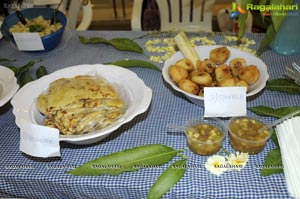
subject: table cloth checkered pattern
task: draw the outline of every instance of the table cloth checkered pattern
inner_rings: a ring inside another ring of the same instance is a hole
[[[130,68],[154,91],[151,105],[148,110],[114,132],[104,140],[94,144],[81,146],[61,142],[61,157],[44,159],[31,157],[19,151],[20,132],[14,121],[15,120],[10,103],[0,108],[0,141],[1,145],[0,156],[0,197],[51,198],[101,198],[105,199],[134,198],[146,198],[150,188],[157,178],[171,163],[166,164],[158,168],[148,168],[133,172],[128,172],[115,176],[104,175],[98,176],[77,177],[65,173],[69,169],[101,156],[126,149],[147,144],[164,144],[179,150],[187,147],[186,140],[184,134],[169,133],[172,131],[165,126],[169,123],[179,124],[191,118],[202,116],[204,112],[204,108],[193,104],[182,95],[172,90],[163,80],[161,73],[155,70],[140,68]],[[184,176],[163,198],[181,199],[196,198],[290,198],[283,173],[264,177],[260,175],[260,167],[264,162],[267,153],[276,147],[270,139],[264,150],[256,155],[251,155],[248,163],[245,168],[240,171],[228,172],[220,176],[214,176],[205,169],[204,165],[208,157],[196,155],[188,149],[183,154],[188,156],[188,168]],[[122,59],[139,59],[149,61],[145,55],[124,51],[119,51],[110,46],[103,44],[93,44],[85,45],[80,43],[78,36],[111,38],[124,37],[133,39],[143,47],[148,40],[160,36],[156,35],[149,35],[143,36],[146,32],[117,31],[113,32],[105,31],[92,31],[74,32],[70,31],[68,36],[57,49],[46,53],[39,53],[19,52],[14,45],[4,39],[0,40],[0,58],[17,59],[13,64],[18,66],[23,65],[31,60],[43,59],[43,61],[32,68],[32,74],[39,65],[45,65],[50,73],[65,67],[83,64],[89,64],[104,63]],[[260,105],[264,105],[276,108],[287,106],[300,106],[299,95],[291,95],[273,91],[264,90],[246,103],[248,108]],[[294,61],[300,63],[300,56],[284,56],[276,54],[273,50],[268,50],[259,57],[266,63],[271,79],[284,77],[284,66],[290,64]],[[257,42],[251,48],[258,49],[259,44],[263,38],[264,34],[247,34],[246,37]],[[218,44],[224,45],[224,34],[207,34]],[[234,152],[226,135],[223,145],[228,151]],[[274,118],[264,117],[265,122],[271,122]],[[161,34],[161,38],[170,36]],[[153,54],[145,51],[148,56]],[[249,115],[254,114],[248,110]],[[163,67],[162,62],[158,66]]]

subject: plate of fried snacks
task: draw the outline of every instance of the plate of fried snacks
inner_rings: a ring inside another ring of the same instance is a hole
[[[194,48],[194,55],[188,51],[188,53],[180,51],[175,53],[171,58],[165,61],[162,72],[164,80],[175,90],[182,93],[195,104],[203,106],[204,102],[203,92],[205,87],[225,87],[235,87],[233,86],[247,87],[247,91],[246,95],[247,97],[255,95],[264,88],[269,77],[266,64],[260,59],[252,54],[240,50],[229,46],[211,45],[213,46],[198,46]]]
[[[0,107],[7,103],[13,96],[17,91],[19,89],[19,85],[17,84],[17,80],[15,76],[13,71],[6,67],[0,65]]]
[[[130,122],[133,118],[147,110],[151,102],[152,96],[152,90],[133,72],[127,69],[121,67],[110,65],[94,64],[96,65],[79,65],[66,68],[45,76],[37,80],[27,84],[18,91],[12,100],[13,112],[16,117],[16,123],[21,129],[20,120],[26,120],[32,123],[58,129],[60,133],[60,141],[64,141],[75,144],[88,144],[96,142],[103,139],[118,128],[125,123]]]

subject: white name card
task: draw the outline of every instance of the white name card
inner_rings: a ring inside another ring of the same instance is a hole
[[[205,87],[204,90],[204,106],[205,110],[204,115],[206,117],[225,117],[242,116],[246,115],[247,110],[246,107],[246,87]]]
[[[44,47],[41,38],[38,33],[12,33],[17,46],[20,51],[29,51],[44,50]]]
[[[21,151],[31,156],[38,157],[44,157],[42,158],[50,157],[54,157],[61,156],[60,152],[59,137],[59,130],[57,129],[51,128],[44,126],[36,125],[24,120],[20,121],[22,127],[20,131],[20,151]]]

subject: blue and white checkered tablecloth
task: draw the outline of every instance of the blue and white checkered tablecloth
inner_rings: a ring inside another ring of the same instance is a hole
[[[138,116],[131,122],[124,125],[104,140],[94,144],[85,146],[79,146],[61,142],[61,158],[50,158],[46,159],[29,157],[19,151],[19,130],[15,123],[10,102],[0,108],[0,158],[0,197],[51,198],[100,198],[104,199],[133,198],[146,198],[151,185],[170,163],[158,168],[148,168],[133,172],[128,172],[115,176],[104,175],[93,177],[77,177],[64,173],[69,169],[85,162],[110,153],[146,144],[164,144],[179,150],[187,147],[186,141],[183,134],[170,134],[165,124],[172,123],[180,123],[194,117],[202,116],[205,109],[191,103],[182,95],[175,92],[163,81],[161,73],[155,70],[139,68],[130,68],[154,91],[151,105],[148,111]],[[259,154],[250,156],[247,166],[239,172],[228,172],[220,176],[213,176],[204,167],[207,157],[197,155],[188,150],[183,153],[188,156],[188,168],[184,176],[163,198],[177,199],[198,198],[290,198],[285,181],[284,174],[277,174],[266,177],[260,175],[260,167],[264,162],[267,153],[275,147],[270,139],[264,150]],[[107,39],[118,37],[138,38],[134,40],[142,46],[150,39],[155,39],[150,35],[140,38],[145,32],[118,31],[114,32],[102,31],[86,31],[82,32],[69,32],[71,40],[65,39],[61,45],[53,51],[46,53],[34,53],[20,52],[9,42],[4,39],[0,40],[0,58],[16,59],[15,65],[22,65],[31,60],[43,59],[40,65],[45,65],[50,73],[59,69],[74,65],[104,63],[121,59],[136,59],[147,60],[146,56],[131,52],[118,51],[112,47],[103,44],[91,45],[84,45],[79,42],[78,35],[82,35],[88,37],[95,36],[103,37]],[[266,105],[275,108],[286,106],[300,106],[299,95],[291,95],[265,90],[247,103],[247,107]],[[300,56],[281,56],[269,50],[261,55],[261,59],[266,63],[271,79],[283,77],[284,71],[284,66],[296,61],[300,64]],[[264,34],[249,34],[245,36],[257,43],[250,48],[257,49]],[[224,44],[224,35],[220,34],[207,35],[219,44]],[[227,136],[223,144],[226,149],[233,152]],[[266,122],[271,122],[274,118],[265,117]],[[32,74],[38,66],[37,64],[32,70]],[[247,114],[254,114],[249,110]],[[152,54],[146,52],[147,56]]]

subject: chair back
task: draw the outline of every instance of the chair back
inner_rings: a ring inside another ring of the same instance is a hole
[[[67,15],[68,21],[68,26],[70,29],[83,30],[87,30],[89,27],[92,21],[92,15],[93,11],[92,10],[92,6],[90,0],[63,0],[63,4],[61,6],[60,4],[60,9]],[[33,0],[33,5],[36,6],[51,5],[51,7],[56,8],[57,6],[60,2],[60,0]],[[80,15],[81,17],[80,23],[77,23]]]
[[[69,6],[68,11],[67,9],[67,14],[69,21],[68,20],[68,25],[70,29],[83,30],[87,30],[89,27],[92,21],[92,14],[93,16],[92,6],[90,0],[71,0]],[[78,19],[80,14],[80,11],[82,11],[81,16],[81,20],[79,24],[77,24]]]
[[[161,30],[164,31],[172,30],[195,31],[201,31],[212,32],[212,11],[215,0],[156,0],[160,11],[161,25]]]

